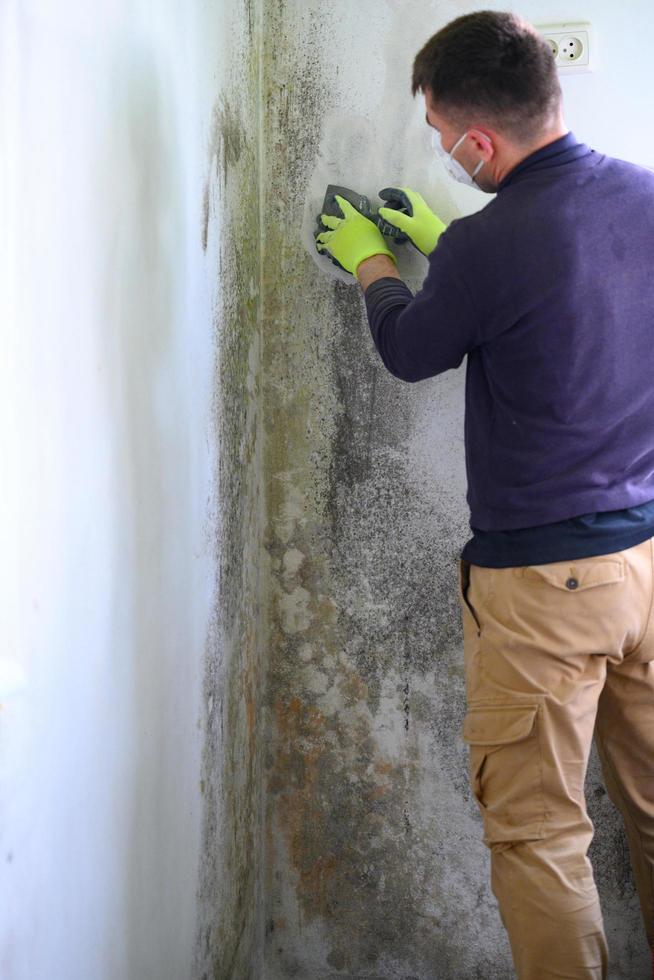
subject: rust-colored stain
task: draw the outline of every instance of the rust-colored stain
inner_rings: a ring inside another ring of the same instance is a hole
[[[298,697],[293,697],[287,705],[278,701],[275,706],[277,726],[280,736],[280,751],[277,758],[279,769],[289,774],[294,773],[293,784],[294,788],[304,791],[312,789],[311,768],[324,750],[325,722],[324,715],[317,708],[306,704]],[[298,772],[297,767],[298,759],[302,759],[302,769]],[[301,740],[302,750],[297,744]]]
[[[360,701],[365,701],[367,694],[367,686],[360,676],[351,672],[347,672],[338,680],[338,687],[343,699],[344,704],[348,705]]]
[[[353,666],[344,662],[339,664],[334,680],[345,715],[324,713],[319,707],[296,694],[274,697],[273,710],[274,753],[269,772],[268,853],[268,883],[272,881],[273,865],[278,867],[281,855],[273,851],[275,825],[284,839],[302,924],[318,918],[330,927],[331,950],[328,959],[331,965],[353,970],[359,962],[373,963],[377,959],[379,934],[408,949],[417,924],[410,897],[410,839],[399,839],[396,830],[406,809],[406,769],[384,757],[370,730],[371,717],[366,706],[367,686]],[[281,953],[284,947],[278,934],[274,945]],[[355,938],[352,931],[353,917],[359,924]]]
[[[299,877],[299,890],[310,902],[316,914],[325,914],[329,882],[338,865],[338,857],[332,853],[319,853],[327,843],[324,822],[324,808],[317,790],[319,761],[326,755],[325,737],[328,731],[325,716],[317,708],[306,704],[298,697],[294,697],[287,703],[277,701],[275,711],[279,743],[275,774],[270,786],[271,791],[281,791],[281,813],[292,862]]]

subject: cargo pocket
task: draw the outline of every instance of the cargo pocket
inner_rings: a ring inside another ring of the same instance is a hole
[[[469,776],[471,788],[482,815],[484,828],[484,843],[492,849],[500,850],[520,841],[544,838],[545,805],[543,793],[539,719],[539,702],[513,702],[474,704],[470,705],[463,723],[462,736],[469,745]]]
[[[459,559],[458,591],[459,601],[462,611],[464,634],[466,629],[466,618],[470,628],[479,636],[481,632],[481,627],[479,618],[472,605],[468,597],[468,591],[470,583],[470,572],[471,564],[462,559]]]

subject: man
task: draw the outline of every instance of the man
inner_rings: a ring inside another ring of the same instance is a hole
[[[484,11],[456,18],[426,43],[413,65],[413,94],[424,92],[427,119],[452,176],[496,195],[483,210],[445,226],[409,188],[384,192],[410,205],[408,215],[386,207],[379,211],[430,258],[424,286],[414,297],[398,275],[393,255],[376,225],[340,199],[344,218],[325,217],[316,245],[355,276],[363,288],[373,340],[389,372],[413,383],[467,363],[465,441],[472,537],[463,550],[459,568],[459,597],[463,622],[467,712],[462,733],[470,748],[470,785],[480,810],[491,863],[491,882],[520,980],[607,978],[608,952],[588,850],[594,829],[585,808],[584,781],[594,733],[609,796],[623,814],[647,939],[654,950],[654,628],[652,624],[654,505],[654,174],[580,144],[565,125],[555,64],[545,40],[513,14]]]

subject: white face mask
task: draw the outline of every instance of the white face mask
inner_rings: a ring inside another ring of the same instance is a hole
[[[472,174],[473,175],[469,175],[461,163],[453,158],[453,154],[465,139],[467,131],[462,135],[449,153],[444,150],[441,141],[440,132],[434,128],[432,134],[432,145],[437,152],[450,176],[455,180],[462,183],[475,188],[480,189],[474,179],[483,166],[485,161],[480,160]]]

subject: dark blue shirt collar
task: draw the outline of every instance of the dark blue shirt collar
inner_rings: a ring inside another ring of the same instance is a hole
[[[497,189],[498,193],[518,177],[527,171],[537,170],[556,166],[569,162],[585,155],[595,153],[585,144],[579,142],[570,130],[568,133],[531,153],[516,165],[499,184]]]

